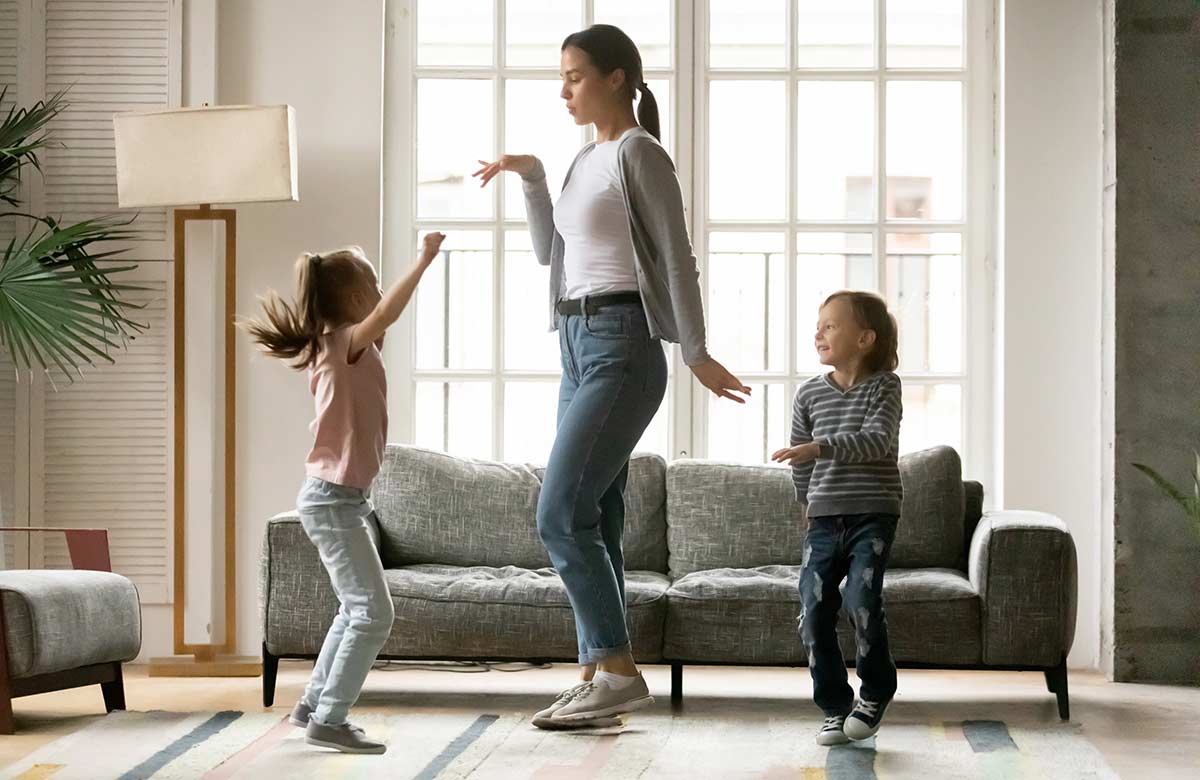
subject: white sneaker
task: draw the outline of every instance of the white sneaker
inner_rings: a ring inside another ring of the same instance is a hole
[[[634,711],[653,704],[654,700],[650,695],[643,676],[639,673],[633,682],[618,689],[612,687],[605,682],[590,682],[574,693],[571,700],[555,711],[552,718],[555,723],[562,721],[574,722],[614,716]]]
[[[822,727],[816,735],[816,744],[823,746],[830,746],[846,744],[850,741],[844,731],[845,716],[827,716],[824,720]]]
[[[852,712],[846,719],[844,729],[846,736],[853,740],[864,740],[876,734],[880,727],[888,702],[874,702],[864,699],[860,699]]]
[[[606,717],[577,721],[557,721],[553,718],[553,714],[568,704],[591,683],[582,682],[562,692],[554,703],[534,715],[531,722],[536,727],[548,730],[558,730],[576,728],[603,728],[623,725],[623,721],[618,716]]]

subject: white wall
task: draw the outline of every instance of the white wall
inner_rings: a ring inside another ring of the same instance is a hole
[[[1000,126],[1001,208],[997,364],[999,413],[996,457],[1000,487],[997,506],[1038,509],[1059,515],[1072,530],[1079,557],[1079,606],[1075,645],[1068,660],[1072,667],[1097,667],[1099,659],[1102,514],[1102,297],[1103,45],[1101,4],[1090,0],[1001,0]]]
[[[361,0],[337,4],[313,0],[218,0],[217,99],[222,104],[291,104],[297,115],[300,203],[247,205],[238,207],[238,313],[246,315],[257,310],[256,295],[272,287],[290,296],[293,284],[292,263],[301,252],[325,250],[348,244],[360,244],[372,259],[379,258],[380,242],[383,32],[383,0]],[[257,588],[259,554],[266,518],[292,508],[303,476],[303,461],[311,441],[312,402],[303,376],[278,361],[258,356],[250,342],[242,336],[237,345],[237,399],[238,645],[241,653],[258,655],[261,638]]]

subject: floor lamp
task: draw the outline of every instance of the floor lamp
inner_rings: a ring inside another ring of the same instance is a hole
[[[236,213],[233,208],[213,209],[213,204],[298,200],[294,110],[286,106],[214,106],[114,116],[119,207],[126,208],[199,206],[174,210],[174,456],[173,627],[174,657],[150,659],[150,676],[256,676],[262,673],[258,657],[236,657],[236,531],[235,500],[236,396],[234,316],[236,304]],[[188,304],[215,305],[216,301],[190,299],[185,284],[187,262],[211,262],[210,257],[186,258],[186,226],[193,222],[223,222],[225,227],[225,265],[221,335],[214,344],[222,352],[215,358],[224,368],[223,463],[214,463],[214,482],[223,486],[224,570],[224,634],[222,643],[198,644],[185,641],[187,489],[201,489],[186,478],[186,435],[187,421],[185,312]]]

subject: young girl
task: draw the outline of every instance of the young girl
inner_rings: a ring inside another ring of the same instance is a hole
[[[292,724],[306,728],[306,743],[350,753],[384,753],[387,747],[347,721],[348,711],[359,696],[364,680],[393,626],[394,612],[378,552],[378,522],[368,496],[384,452],[387,427],[386,378],[380,351],[385,330],[401,315],[425,271],[436,256],[444,236],[435,232],[425,237],[421,255],[410,271],[385,293],[379,287],[375,271],[358,246],[323,254],[305,254],[297,261],[297,301],[290,305],[271,292],[263,302],[264,319],[240,323],[267,354],[292,361],[291,368],[306,369],[315,401],[314,442],[306,461],[306,479],[296,501],[303,528],[318,550],[341,606],[328,632],[304,694],[289,716]]]
[[[897,326],[883,299],[873,293],[842,291],[830,296],[820,309],[815,345],[821,363],[834,369],[801,385],[794,399],[791,447],[774,452],[773,461],[791,463],[797,499],[807,505],[808,533],[799,583],[802,605],[800,634],[807,649],[815,702],[826,716],[816,740],[820,745],[832,745],[869,738],[878,731],[884,711],[897,690],[896,668],[890,653],[882,597],[883,579],[900,514],[902,491],[898,467],[898,435],[902,412],[902,386],[897,374]],[[835,630],[843,599],[854,624],[857,649],[856,671],[862,685],[856,705]],[[845,578],[844,593],[838,588]]]

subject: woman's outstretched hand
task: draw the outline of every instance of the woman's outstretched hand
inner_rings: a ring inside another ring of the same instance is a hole
[[[512,171],[524,177],[532,171],[535,165],[536,158],[531,155],[509,155],[505,154],[498,161],[490,162],[478,160],[482,167],[471,175],[481,180],[480,188],[486,186],[489,181],[502,171]]]
[[[703,362],[690,366],[692,372],[701,384],[719,397],[723,397],[739,403],[745,403],[745,399],[732,393],[736,392],[747,396],[751,395],[751,388],[744,385],[720,363],[711,357]]]

